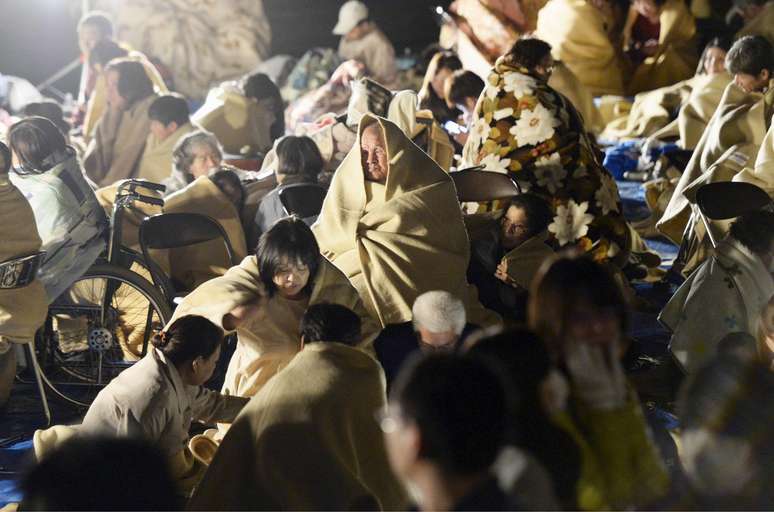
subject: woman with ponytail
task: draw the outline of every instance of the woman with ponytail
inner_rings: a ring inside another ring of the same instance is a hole
[[[141,437],[155,444],[170,458],[175,476],[186,482],[182,487],[191,488],[204,469],[196,464],[188,448],[189,430],[193,420],[208,423],[231,423],[249,399],[224,395],[202,387],[212,375],[220,355],[224,334],[222,329],[203,317],[190,315],[181,317],[153,339],[154,348],[140,361],[124,371],[101,391],[87,412],[81,428],[81,433],[122,437]]]

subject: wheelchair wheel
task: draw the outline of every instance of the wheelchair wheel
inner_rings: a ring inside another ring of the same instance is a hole
[[[88,406],[102,387],[122,371],[141,358],[151,347],[150,340],[171,318],[172,312],[164,296],[146,280],[134,272],[115,265],[97,264],[74,283],[67,292],[50,306],[46,323],[39,336],[37,346],[39,363],[45,381],[57,395],[77,405]]]

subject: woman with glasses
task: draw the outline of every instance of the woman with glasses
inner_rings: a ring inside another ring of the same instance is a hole
[[[569,101],[547,84],[555,65],[550,45],[538,39],[520,39],[509,52],[498,60],[477,105],[475,116],[463,154],[465,167],[483,166],[485,170],[509,174],[526,191],[541,197],[551,205],[553,220],[548,224],[547,243],[555,248],[577,247],[591,254],[595,260],[623,265],[627,260],[631,244],[628,227],[623,216],[618,190],[614,179],[598,160],[596,147],[587,137],[583,119]],[[502,204],[487,204],[484,209],[497,209]]]

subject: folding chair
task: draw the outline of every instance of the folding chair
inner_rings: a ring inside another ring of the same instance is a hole
[[[497,172],[478,170],[480,168],[471,168],[451,173],[450,175],[456,187],[459,202],[484,202],[509,198],[521,194],[521,188],[509,175]]]
[[[193,245],[218,239],[222,239],[230,265],[235,265],[239,263],[235,259],[234,250],[224,229],[217,221],[207,215],[192,213],[163,213],[146,218],[141,224],[139,234],[140,246],[154,285],[161,288],[170,301],[174,302],[175,296],[169,278],[161,273],[157,265],[149,265],[153,260],[150,254],[150,250],[158,250],[173,249]]]
[[[325,188],[316,184],[300,183],[283,186],[279,189],[279,198],[287,215],[296,215],[304,220],[319,215],[327,192]]]
[[[752,184],[740,182],[718,182],[706,184],[698,188],[696,195],[696,203],[698,207],[698,213],[709,237],[713,248],[717,248],[717,242],[710,227],[709,220],[725,220],[734,218],[748,212],[760,209],[772,203],[766,191]]]

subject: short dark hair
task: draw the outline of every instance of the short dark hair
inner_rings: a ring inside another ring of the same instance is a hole
[[[551,54],[552,47],[546,42],[540,39],[534,38],[521,38],[515,42],[507,54],[513,62],[524,67],[530,71],[540,64],[545,58]]]
[[[64,113],[61,105],[52,99],[44,99],[38,102],[34,102],[27,104],[24,108],[24,115],[28,117],[31,116],[38,116],[43,117],[49,120],[57,126],[63,134],[67,135],[71,128],[70,124],[64,119]]]
[[[310,137],[304,136],[295,136],[289,135],[282,138],[278,143],[276,149],[276,153],[278,162],[277,173],[286,176],[294,176],[305,182],[311,182],[316,183],[318,174],[323,171],[324,161],[320,152],[316,144]]]
[[[206,318],[198,315],[185,315],[176,320],[166,329],[152,338],[153,345],[160,351],[176,366],[194,360],[198,357],[209,358],[223,342],[224,330]]]
[[[544,231],[552,221],[554,216],[549,204],[546,200],[541,197],[531,193],[523,193],[511,198],[508,204],[508,208],[513,207],[523,210],[526,216],[529,230],[527,235],[530,237],[534,236]]]
[[[272,106],[272,111],[275,115],[275,121],[270,128],[270,135],[273,141],[285,134],[284,103],[279,89],[269,76],[263,73],[254,73],[244,77],[241,84],[244,95],[257,101],[265,99],[273,99]]]
[[[301,321],[300,328],[300,333],[306,343],[317,342],[336,342],[352,346],[357,345],[361,340],[361,320],[353,311],[344,306],[337,304],[320,303],[308,307]]]
[[[747,74],[755,76],[759,75],[764,70],[769,70],[770,73],[774,73],[774,48],[767,38],[757,35],[752,36],[745,36],[737,40],[731,47],[726,56],[726,67],[730,74]]]
[[[12,157],[10,149],[0,140],[0,173],[4,174],[8,172],[12,164]]]
[[[322,258],[317,240],[308,225],[299,218],[294,216],[277,220],[269,229],[260,236],[256,251],[260,278],[270,298],[278,289],[272,280],[283,262],[299,262],[308,267],[310,275],[309,280],[303,292],[310,293]]]
[[[398,406],[403,419],[415,423],[421,434],[420,457],[433,461],[444,474],[468,476],[488,470],[506,440],[509,397],[505,382],[491,365],[480,359],[456,354],[435,353],[412,359],[400,373],[391,391],[390,401]]]
[[[466,98],[471,98],[478,99],[485,86],[484,81],[476,74],[468,70],[457,70],[448,78],[445,85],[446,89],[445,93],[447,105],[452,108],[458,104],[462,104]]]
[[[594,261],[586,255],[569,252],[552,257],[544,263],[532,283],[530,291],[527,312],[529,327],[544,340],[552,357],[561,361],[564,357],[568,321],[576,307],[585,301],[595,308],[612,310],[617,317],[621,333],[625,333],[628,325],[628,312],[627,301],[619,284],[608,267]]]
[[[98,64],[104,68],[111,60],[127,57],[128,51],[113,40],[108,39],[104,39],[97,42],[89,55],[88,65],[92,68]]]
[[[757,254],[767,254],[771,249],[771,245],[774,240],[774,212],[767,210],[754,210],[756,211],[747,212],[738,217],[730,226],[730,235],[751,251]]]
[[[187,102],[183,96],[177,93],[169,93],[158,97],[153,101],[149,107],[148,114],[149,119],[162,123],[165,127],[174,122],[179,126],[183,126],[189,122],[189,110]]]
[[[236,206],[239,213],[244,205],[246,194],[245,188],[235,168],[226,164],[222,164],[220,168],[209,176],[210,180],[227,196],[229,196],[229,189],[235,191],[239,196]]]
[[[20,485],[23,496],[20,506],[20,510],[177,510],[182,505],[176,496],[176,486],[171,474],[167,459],[159,449],[145,440],[133,438],[113,438],[79,435],[67,440],[49,453],[23,477]],[[119,472],[110,468],[120,468]]]
[[[118,87],[119,94],[126,100],[127,104],[131,106],[138,101],[148,97],[154,93],[154,86],[147,74],[144,65],[137,61],[126,58],[112,60],[106,67],[106,71],[114,71],[119,74]]]
[[[94,10],[86,13],[82,16],[78,23],[77,30],[80,32],[85,25],[93,26],[99,29],[104,38],[112,38],[114,34],[114,26],[109,14],[103,11]]]
[[[37,116],[25,118],[11,126],[8,135],[9,146],[18,157],[22,172],[28,174],[38,174],[48,171],[58,163],[53,157],[59,153],[66,150],[67,146],[65,138],[61,131],[48,119]]]

